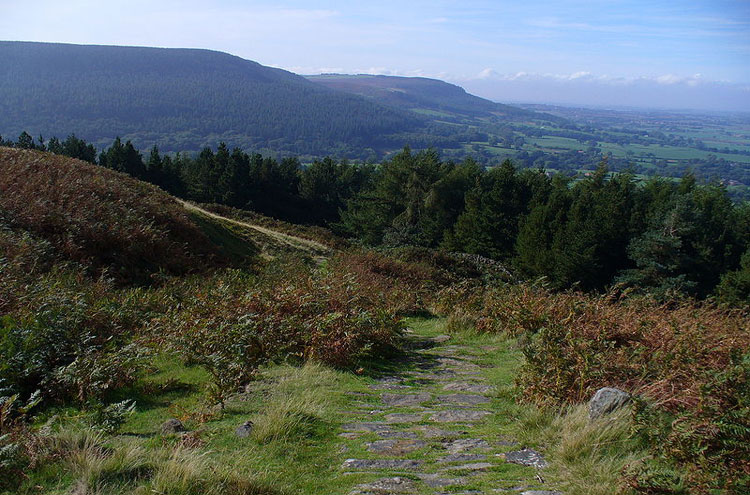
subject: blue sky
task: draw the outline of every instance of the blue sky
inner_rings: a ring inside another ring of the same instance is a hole
[[[700,0],[664,1],[620,0],[408,1],[238,1],[83,0],[7,2],[0,0],[0,39],[176,47],[192,47],[216,49],[300,73],[340,72],[345,73],[374,73],[436,77],[460,84],[475,93],[501,101],[537,101],[584,104],[591,87],[606,94],[596,104],[616,104],[627,94],[636,106],[663,105],[750,110],[750,1]],[[681,97],[672,102],[664,96]]]

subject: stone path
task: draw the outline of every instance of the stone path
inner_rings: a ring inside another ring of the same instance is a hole
[[[352,477],[352,495],[421,494],[459,494],[512,493],[530,495],[562,495],[545,485],[539,470],[547,466],[539,452],[523,448],[511,440],[488,434],[487,422],[493,419],[494,388],[485,378],[476,353],[483,350],[451,345],[447,335],[428,339],[411,338],[413,349],[404,363],[405,372],[383,377],[370,386],[369,392],[353,394],[354,409],[347,412],[351,421],[342,426],[342,455],[348,457],[340,466],[342,476]]]

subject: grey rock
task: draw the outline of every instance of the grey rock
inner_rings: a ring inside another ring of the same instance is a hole
[[[347,439],[355,439],[359,437],[364,433],[362,432],[343,432],[338,435],[339,437]]]
[[[482,373],[478,371],[476,371],[472,369],[465,369],[459,368],[455,369],[455,375],[460,375],[463,377],[481,377]]]
[[[511,440],[505,440],[501,439],[494,443],[498,446],[503,447],[515,447],[519,446],[518,442]]]
[[[455,440],[446,445],[446,449],[452,454],[470,451],[471,450],[485,450],[490,448],[488,442],[482,439],[474,438],[468,438],[466,439],[461,439]]]
[[[424,474],[418,475],[421,480],[428,486],[433,488],[442,487],[462,485],[466,483],[466,479],[458,477],[445,478],[438,474],[434,473],[429,474]]]
[[[245,438],[249,437],[251,433],[253,428],[253,424],[251,421],[247,421],[235,429],[235,435],[241,438]]]
[[[376,433],[384,431],[390,431],[391,429],[389,426],[383,423],[375,422],[363,422],[359,423],[353,423],[345,424],[341,427],[346,431],[353,432],[369,432]]]
[[[166,421],[161,425],[160,430],[162,434],[166,435],[170,434],[174,434],[187,431],[182,422],[175,418],[171,418]]]
[[[447,391],[455,391],[476,393],[481,394],[488,393],[492,391],[494,387],[487,385],[479,384],[475,384],[467,382],[453,382],[446,384],[443,388]]]
[[[458,470],[479,471],[484,471],[494,466],[493,464],[485,462],[481,462],[479,463],[473,463],[454,466],[449,467],[445,470]]]
[[[370,389],[375,390],[403,390],[413,388],[409,385],[399,384],[383,383],[381,384],[373,384],[369,386]]]
[[[448,341],[452,338],[448,335],[439,335],[430,339],[432,342],[437,343],[443,343]]]
[[[469,369],[476,370],[480,368],[477,364],[461,359],[452,358],[446,357],[438,358],[438,362],[445,367],[449,367],[459,369]]]
[[[407,460],[391,459],[387,460],[379,459],[348,459],[343,462],[342,468],[347,469],[370,470],[413,470],[419,468],[423,461],[413,460]]]
[[[439,411],[431,415],[431,419],[436,422],[454,422],[477,421],[492,413],[488,411],[462,410],[450,410],[446,411]]]
[[[425,438],[454,438],[461,435],[465,433],[461,431],[449,430],[439,428],[432,426],[420,426],[416,428],[417,431],[421,431]]]
[[[383,455],[400,456],[414,451],[423,448],[427,445],[425,441],[413,439],[387,439],[385,440],[380,440],[367,444],[368,450]]]
[[[595,419],[610,413],[618,409],[627,404],[630,400],[630,395],[624,391],[614,388],[606,387],[598,390],[589,402],[589,419]]]
[[[563,495],[563,493],[559,491],[541,490],[529,490],[521,492],[521,495]]]
[[[382,401],[387,405],[396,407],[411,406],[417,406],[424,402],[430,401],[431,397],[430,393],[408,394],[393,394],[385,393],[381,395]]]
[[[455,453],[438,459],[437,462],[440,463],[468,462],[484,460],[488,457],[483,454],[477,454]]]
[[[392,430],[386,431],[380,431],[376,434],[382,438],[393,439],[413,439],[418,438],[417,433],[408,431]]]
[[[438,397],[439,402],[442,403],[464,405],[472,405],[485,404],[491,401],[488,398],[480,395],[460,394],[452,394],[448,395],[444,395]]]
[[[393,413],[385,416],[385,421],[390,424],[395,423],[412,423],[421,421],[424,415],[420,413],[413,413],[415,414],[407,413]]]
[[[369,388],[375,390],[391,390],[406,389],[411,388],[407,385],[403,384],[403,379],[399,377],[392,376],[388,376],[377,380],[377,383],[370,385]]]
[[[356,486],[354,490],[350,493],[353,495],[372,495],[395,494],[404,494],[413,493],[414,489],[414,482],[410,479],[399,477],[395,477],[391,478],[383,478],[370,483],[363,484]]]
[[[539,452],[528,448],[517,451],[513,451],[502,454],[506,461],[511,463],[534,467],[540,469],[546,467],[547,463]]]

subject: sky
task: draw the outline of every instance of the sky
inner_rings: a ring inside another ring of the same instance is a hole
[[[433,77],[461,85],[474,94],[502,102],[552,103],[574,105],[652,107],[750,111],[750,0],[466,0],[462,1],[428,0],[309,1],[303,0],[256,1],[224,0],[213,1],[135,0],[0,0],[0,39],[12,40],[215,49],[301,74],[337,72]]]

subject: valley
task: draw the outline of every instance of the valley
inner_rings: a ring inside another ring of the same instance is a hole
[[[0,40],[0,495],[737,495],[750,493],[750,124],[744,86],[717,69],[735,64],[734,79],[746,78],[747,13],[724,17],[698,4],[675,8],[609,1],[604,16],[593,6],[431,2],[428,10],[401,3],[260,6],[255,2],[86,4],[70,3],[5,7],[0,24],[8,33],[27,23],[34,33],[97,44]],[[227,50],[122,46],[124,40],[156,46],[202,46]],[[528,103],[507,104],[505,91],[531,95]],[[482,89],[502,102],[490,101],[447,81]],[[672,101],[709,110],[662,110]],[[356,73],[440,74],[441,79]],[[556,106],[548,101],[579,101],[578,106]],[[619,106],[643,100],[650,109]]]

